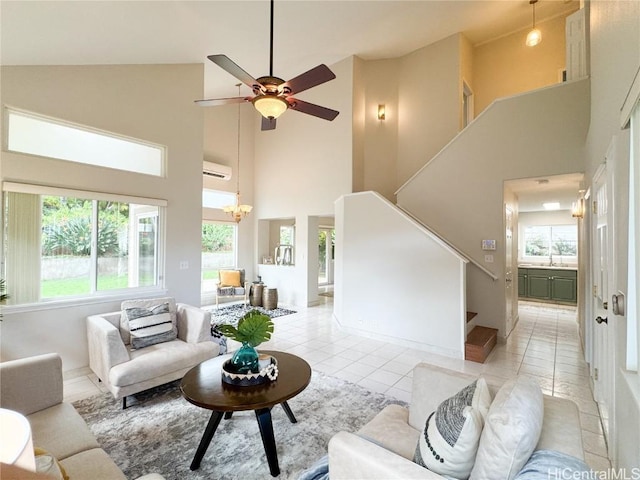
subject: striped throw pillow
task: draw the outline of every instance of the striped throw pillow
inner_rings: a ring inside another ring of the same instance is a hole
[[[129,329],[132,349],[140,349],[148,346],[173,340],[177,338],[177,330],[171,318],[168,302],[148,308],[138,307],[126,308],[124,311],[127,318]]]

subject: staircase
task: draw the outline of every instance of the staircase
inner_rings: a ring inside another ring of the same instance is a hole
[[[363,192],[344,196],[336,202],[336,243],[342,247],[336,250],[336,269],[334,317],[344,330],[452,357],[483,363],[500,338],[506,338],[504,273],[505,269],[504,224],[505,180],[579,172],[583,167],[583,146],[589,123],[589,79],[552,86],[496,101],[458,135],[397,191],[397,206],[373,192]],[[480,246],[485,239],[496,240],[497,251],[483,252]],[[486,253],[492,253],[492,262],[485,258]],[[478,318],[485,325],[476,325]]]

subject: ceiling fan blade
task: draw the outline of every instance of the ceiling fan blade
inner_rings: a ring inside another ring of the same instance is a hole
[[[279,87],[282,89],[288,89],[287,94],[295,94],[316,86],[336,78],[335,74],[324,64],[321,64],[308,71],[286,82]]]
[[[200,100],[196,100],[195,103],[200,106],[206,107],[213,106],[218,106],[222,105],[231,104],[241,103],[246,101],[250,101],[250,98],[246,97],[233,97],[229,98],[209,99]]]
[[[276,128],[276,119],[274,118],[270,118],[262,117],[261,128],[262,131],[273,130]]]
[[[225,55],[221,54],[209,55],[207,58],[214,63],[241,81],[252,89],[254,93],[261,92],[265,89],[261,84],[234,62]]]
[[[324,119],[330,121],[334,120],[338,116],[339,112],[331,109],[314,104],[289,97],[287,100],[289,103],[290,108],[298,111]]]

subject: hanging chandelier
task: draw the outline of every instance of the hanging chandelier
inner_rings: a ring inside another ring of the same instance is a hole
[[[538,0],[530,0],[529,2],[532,6],[532,30],[528,34],[526,40],[526,46],[533,47],[539,44],[542,40],[542,36],[541,32],[535,25],[535,6]]]
[[[236,193],[235,204],[223,207],[223,212],[230,214],[236,223],[239,223],[246,215],[250,213],[253,207],[249,205],[241,203],[240,194],[240,133],[241,123],[240,121],[241,117],[240,104],[238,104],[237,129],[237,171],[236,180],[237,184]],[[236,84],[240,96],[240,88],[242,84]]]

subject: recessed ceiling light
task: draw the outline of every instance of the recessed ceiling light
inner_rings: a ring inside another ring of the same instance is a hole
[[[546,210],[559,210],[560,208],[560,203],[558,202],[550,202],[546,203],[543,203],[543,208]]]

